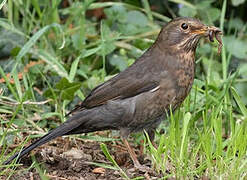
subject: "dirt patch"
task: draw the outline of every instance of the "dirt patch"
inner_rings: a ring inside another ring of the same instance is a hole
[[[93,166],[92,162],[98,163],[102,163],[108,165],[112,165],[106,158],[101,150],[100,146],[100,142],[76,140],[72,140],[67,137],[62,139],[61,137],[54,140],[49,143],[38,148],[32,152],[32,153],[39,164],[39,166],[42,170],[46,172],[45,174],[49,179],[60,180],[78,180],[76,179],[85,180],[92,180],[96,179],[103,180],[109,180],[124,179],[119,171],[94,165]],[[143,179],[157,179],[161,177],[161,175],[156,173],[155,171],[147,173],[148,172],[142,172],[134,168],[133,164],[130,158],[126,148],[122,145],[121,141],[115,141],[106,143],[109,150],[111,154],[115,159],[118,164],[123,170],[130,178],[139,177],[143,177]],[[32,168],[28,169],[32,163],[31,156],[25,156],[21,161],[22,166],[20,166],[15,170],[15,174],[12,175],[10,179],[19,179],[17,180],[26,179],[37,180],[41,179],[38,170],[37,166]],[[138,147],[135,148],[137,154],[139,154],[139,159],[141,163],[146,166],[151,166],[151,162],[145,158],[141,155]],[[7,174],[14,170],[8,169]],[[2,176],[1,178],[6,179],[8,176]],[[24,168],[29,170],[23,170]]]

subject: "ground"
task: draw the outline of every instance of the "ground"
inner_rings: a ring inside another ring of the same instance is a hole
[[[99,163],[103,163],[113,166],[109,161],[104,155],[100,147],[100,142],[86,140],[82,140],[75,138],[64,137],[60,137],[32,151],[32,154],[40,164],[39,163],[39,167],[46,171],[45,175],[50,179],[59,180],[78,180],[76,179],[85,180],[92,180],[97,179],[102,180],[106,179],[109,180],[124,179],[119,171],[102,167],[97,166],[92,164],[92,162]],[[130,178],[144,177],[140,179],[157,179],[161,177],[161,175],[154,171],[147,173],[135,169],[126,148],[123,145],[121,141],[115,141],[106,143],[111,155],[112,155],[118,164],[125,172]],[[17,172],[15,169],[15,174],[12,175],[10,179],[27,179],[36,180],[41,179],[36,166],[28,170],[23,170],[24,168],[28,168],[32,164],[31,155],[25,156],[20,162],[22,165],[17,168]],[[147,166],[151,166],[151,162],[147,158],[143,158],[147,155],[142,155],[139,147],[135,147],[136,153],[139,154],[139,161]],[[1,179],[6,179],[8,176],[2,176]],[[13,170],[9,169],[8,172],[9,173]],[[132,146],[135,145],[131,142]]]

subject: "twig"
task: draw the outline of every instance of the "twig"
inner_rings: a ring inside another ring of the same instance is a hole
[[[48,99],[48,100],[37,102],[32,102],[28,100],[21,103],[19,102],[14,102],[4,101],[0,100],[0,104],[9,105],[11,105],[16,106],[20,104],[27,105],[42,105],[47,103],[51,101],[52,101],[52,99]]]
[[[46,176],[50,177],[48,178],[53,178],[57,179],[58,178],[60,180],[68,180],[68,179],[61,177],[59,177],[54,175],[46,174]]]
[[[39,131],[42,132],[43,132],[45,131],[41,128],[35,123],[33,123],[35,122],[29,119],[26,119],[27,123],[28,122]]]

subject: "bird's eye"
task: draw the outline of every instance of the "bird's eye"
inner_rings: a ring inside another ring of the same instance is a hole
[[[188,25],[185,23],[184,22],[181,26],[182,29],[184,30],[188,29]]]

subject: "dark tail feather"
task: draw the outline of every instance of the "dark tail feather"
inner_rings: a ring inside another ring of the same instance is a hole
[[[18,160],[35,148],[42,145],[55,138],[60,136],[64,135],[75,128],[76,128],[82,124],[85,120],[83,121],[81,116],[77,117],[79,116],[76,115],[72,117],[69,120],[62,124],[58,127],[52,130],[42,137],[30,145],[26,147],[21,151],[17,153],[12,156],[2,164],[6,165],[9,164],[11,161],[18,157],[17,161]],[[80,114],[79,112],[78,114]]]
[[[16,158],[18,158],[17,160],[24,156],[24,155],[28,153],[35,148],[46,143],[51,140],[57,137],[65,135],[83,133],[98,131],[110,129],[116,129],[119,125],[119,121],[117,120],[121,120],[121,118],[122,114],[116,113],[114,109],[115,108],[119,109],[118,107],[112,106],[113,110],[111,111],[110,111],[106,108],[102,106],[98,107],[94,108],[96,109],[86,109],[79,112],[75,114],[71,117],[64,123],[62,124],[58,127],[53,130],[52,130],[32,144],[26,147],[21,151],[17,153],[12,156],[6,161],[4,163],[5,165],[10,163],[10,162]],[[122,110],[124,113],[124,110],[120,109],[122,113]]]

